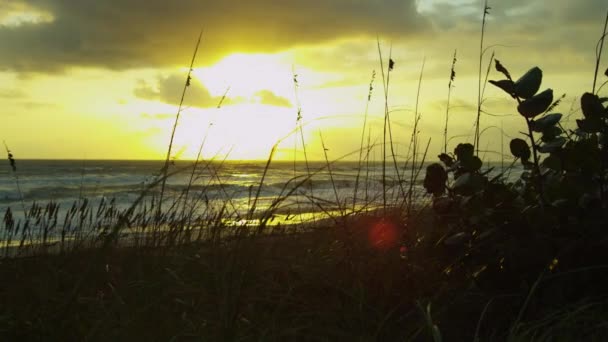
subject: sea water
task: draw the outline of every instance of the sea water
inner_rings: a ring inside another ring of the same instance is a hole
[[[311,217],[310,213],[322,213],[326,216],[332,213],[365,207],[372,208],[382,205],[385,201],[390,204],[402,201],[405,193],[412,192],[416,201],[429,201],[422,184],[425,168],[419,167],[413,170],[404,164],[398,166],[398,173],[393,163],[349,162],[334,162],[274,161],[267,165],[266,161],[216,161],[199,161],[195,168],[193,162],[179,161],[170,163],[163,196],[163,210],[170,210],[172,205],[197,202],[196,210],[202,211],[211,206],[228,208],[232,216],[238,218],[255,217],[274,204],[273,213],[287,216],[298,215]],[[136,203],[159,200],[164,161],[90,160],[17,160],[15,173],[7,162],[5,167],[0,167],[0,215],[4,215],[9,207],[15,219],[21,219],[34,203],[42,206],[53,201],[59,206],[58,215],[60,221],[68,210],[86,199],[92,208],[104,201],[123,211]]]

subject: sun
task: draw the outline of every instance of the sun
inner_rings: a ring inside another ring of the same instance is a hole
[[[209,91],[214,96],[228,96],[220,109],[214,108],[202,110],[185,110],[181,118],[176,133],[176,146],[181,146],[182,158],[195,159],[204,139],[203,156],[207,158],[222,158],[246,160],[254,160],[267,159],[275,143],[280,147],[294,129],[296,124],[297,110],[294,105],[293,67],[285,61],[285,56],[278,54],[256,54],[236,53],[226,57],[212,66],[194,69],[193,74]],[[281,158],[280,152],[276,157]]]
[[[293,76],[293,66],[286,62],[285,57],[279,54],[258,54],[236,53],[224,58],[217,63],[209,67],[197,68],[193,71],[194,76],[201,80],[213,94],[222,94],[229,87],[231,96],[240,96],[249,97],[261,90],[271,90],[276,94],[282,96],[288,96],[292,95],[294,91]]]
[[[188,107],[181,109],[171,154],[178,159],[195,159],[201,150],[204,158],[223,158],[243,160],[262,160],[267,159],[272,149],[276,147],[275,159],[294,159],[296,145],[294,132],[297,124],[298,112],[297,93],[303,92],[294,81],[295,71],[285,54],[251,54],[237,53],[226,57],[217,63],[207,67],[194,68],[192,76],[200,87],[202,85],[211,97],[218,99],[225,95],[225,99],[220,108],[208,108]],[[166,115],[162,121],[157,121],[157,139],[154,143],[157,149],[165,152],[175,120],[175,115]],[[315,74],[303,68],[300,73],[307,81],[314,80]],[[177,113],[177,108],[167,112],[166,105],[155,101],[165,113]],[[304,131],[305,136],[318,132]]]
[[[175,137],[175,151],[180,153],[179,159],[195,159],[202,145],[202,157],[206,159],[261,160],[268,158],[270,152],[275,144],[282,146],[288,143],[295,124],[290,118],[290,109],[251,103],[244,103],[214,110],[186,113],[180,118]]]

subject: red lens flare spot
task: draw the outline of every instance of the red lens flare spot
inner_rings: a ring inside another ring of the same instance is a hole
[[[396,245],[398,241],[399,235],[396,225],[389,221],[383,219],[374,224],[370,230],[368,238],[371,245],[376,248],[381,249],[388,249]]]

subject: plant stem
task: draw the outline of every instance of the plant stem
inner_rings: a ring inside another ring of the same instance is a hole
[[[200,144],[198,151],[197,156],[193,165],[192,170],[184,195],[184,202],[182,210],[182,216],[184,216],[185,212],[188,202],[189,193],[193,184],[198,166],[202,158],[202,152],[204,147],[210,130],[214,123],[210,122]],[[225,100],[230,89],[230,87],[228,87],[221,98],[216,108],[219,110]],[[193,208],[191,208],[188,217],[190,218],[187,220],[189,221],[193,214]],[[188,226],[190,223],[188,222]]]
[[[539,200],[542,209],[544,209],[545,202],[545,198],[544,194],[542,174],[541,175],[540,169],[537,147],[534,137],[533,132],[531,125],[531,119],[526,118],[527,128],[528,126],[528,132],[531,143],[533,155],[537,184],[537,188],[540,199]]]
[[[389,55],[389,63],[387,67],[386,76],[385,75],[384,70],[382,70],[385,103],[384,128],[383,157],[383,205],[386,213],[386,134],[388,130],[390,150],[398,185],[402,195],[405,199],[406,196],[401,179],[394,149],[394,147],[390,117],[390,113],[388,103],[388,99],[390,79],[390,75],[393,68],[392,51],[392,46],[391,44]],[[381,69],[383,65],[381,51],[378,44],[381,67]]]
[[[505,173],[504,172],[504,121],[501,120],[501,172]]]
[[[273,145],[268,158],[261,178],[257,188],[253,203],[249,209],[247,217],[247,221],[250,221],[253,217],[256,207],[261,191],[263,185],[269,168],[280,141]]]
[[[358,187],[359,187],[360,174],[361,170],[363,154],[363,147],[364,141],[367,125],[369,106],[371,99],[373,88],[373,84],[376,74],[373,70],[370,82],[364,117],[363,126],[360,143],[359,157],[358,162],[357,173],[355,181],[354,189],[353,202],[353,206],[352,210],[355,211],[356,207]]]
[[[11,162],[11,166],[14,179],[18,193],[20,202],[22,207],[24,217],[25,217],[27,221],[27,212],[25,203],[19,180],[19,178],[17,172],[11,152],[9,148],[5,141],[3,141],[8,157],[9,161]]]
[[[303,153],[307,174],[310,180],[308,188],[309,188],[311,198],[314,198],[313,187],[311,176],[311,170],[308,158],[305,140],[303,132],[303,123],[302,110],[301,103],[298,90],[299,88],[299,84],[297,79],[297,75],[295,72],[295,68],[292,68],[293,79],[294,87],[294,92],[297,108],[296,128],[299,132],[301,142],[303,149]],[[296,159],[297,151],[294,150],[294,170],[296,167]],[[297,137],[294,138],[294,143],[297,148]],[[296,197],[297,204],[299,210],[299,202]],[[314,219],[314,213],[313,216]]]
[[[607,10],[604,26],[600,40],[598,41],[598,45],[596,49],[596,62],[594,76],[593,84],[592,93],[595,93],[596,84],[597,82],[597,77],[601,60],[601,58],[604,42],[607,34],[608,24],[608,12]]]
[[[477,115],[476,117],[475,128],[474,145],[476,149],[476,154],[480,153],[479,152],[479,145],[480,131],[479,129],[481,112],[482,92],[481,78],[482,70],[484,49],[483,48],[484,44],[485,30],[486,19],[489,9],[488,4],[488,0],[484,0],[484,10],[483,14],[481,31],[480,46],[479,62],[478,79],[478,98]]]
[[[386,142],[387,128],[388,110],[386,109],[388,105],[386,102],[388,97],[387,92],[387,87],[386,76],[384,70],[383,62],[380,44],[379,39],[377,39],[377,43],[380,62],[380,67],[382,74],[383,84],[385,95],[385,109],[384,118],[383,133],[382,156],[382,176],[383,206],[384,214],[386,214],[386,206],[387,202],[386,195]]]
[[[394,147],[391,121],[390,116],[390,112],[388,108],[388,99],[385,102],[385,109],[387,112],[387,124],[389,136],[389,142],[392,160],[393,162],[393,166],[395,170],[395,174],[397,178],[397,184],[399,185],[399,189],[401,192],[401,194],[405,199],[406,195],[403,184],[396,157],[397,155],[395,152]],[[388,77],[387,80],[387,91],[386,96],[388,96]]]
[[[321,132],[319,132],[319,136],[321,141],[322,147],[324,153],[324,157],[326,162],[326,165],[332,186],[332,187],[336,201],[341,217],[345,217],[345,212],[342,208],[342,207],[340,199],[334,179],[332,171],[327,152],[328,150],[324,142],[323,136]]]
[[[448,86],[448,91],[446,109],[445,123],[444,132],[444,147],[443,152],[447,154],[447,144],[448,124],[449,116],[450,102],[452,89],[452,85],[455,77],[455,66],[456,62],[457,50],[455,50],[454,53],[451,70],[450,79]]]
[[[421,114],[419,114],[420,94],[421,93],[422,81],[426,62],[426,58],[424,58],[422,64],[419,77],[418,84],[416,100],[415,109],[415,115],[413,129],[410,143],[412,154],[412,161],[410,179],[409,189],[407,195],[407,203],[406,203],[408,216],[411,212],[412,206],[412,200],[415,178],[416,178],[415,171],[417,162],[418,148],[418,126],[421,118]]]
[[[172,148],[177,127],[185,96],[186,90],[189,87],[191,79],[191,75],[193,67],[199,48],[203,33],[203,30],[201,30],[195,48],[191,61],[189,69],[185,83],[183,88],[181,97],[173,127],[165,161],[162,178],[160,195],[159,196],[159,204],[157,214],[157,220],[160,219],[163,198],[166,182],[170,160]]]
[[[598,74],[605,39],[607,34],[608,22],[608,10],[607,12],[603,30],[600,38],[596,47],[596,62],[594,75],[593,86],[592,92],[595,94]],[[605,163],[606,147],[604,143],[600,149],[601,156],[600,161],[600,173],[599,177],[600,193],[600,200],[603,206],[605,200],[605,191],[604,187],[605,179]],[[598,91],[602,88],[603,84]]]

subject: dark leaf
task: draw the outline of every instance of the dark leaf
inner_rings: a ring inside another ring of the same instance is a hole
[[[507,79],[511,80],[511,76],[509,72],[501,63],[498,59],[495,59],[495,67],[498,72],[500,72],[507,77]]]
[[[531,155],[530,147],[528,146],[527,142],[522,139],[518,138],[516,138],[510,141],[510,148],[512,155],[525,161],[529,160],[529,159]]]
[[[548,128],[553,126],[557,124],[561,119],[562,118],[562,114],[558,113],[552,113],[554,114],[549,114],[539,119],[530,121],[530,125],[531,129],[536,132],[542,132]]]
[[[553,99],[553,89],[548,89],[531,98],[526,100],[522,102],[518,105],[518,112],[525,117],[532,118],[546,111],[552,103]]]
[[[538,91],[542,82],[542,78],[543,76],[542,71],[539,67],[534,67],[527,72],[520,78],[514,83],[514,91],[515,95],[521,98],[526,99],[532,98]]]
[[[576,121],[579,128],[582,132],[587,133],[597,133],[601,131],[602,129],[602,123],[601,118],[593,117],[595,118],[586,118],[581,120],[577,119]]]
[[[454,161],[452,157],[447,154],[443,153],[438,156],[439,160],[443,163],[448,167],[451,167],[454,163]]]
[[[538,151],[542,153],[551,153],[556,151],[560,149],[566,142],[566,138],[562,137],[559,137],[549,142],[545,143],[538,148]]]
[[[514,83],[510,80],[498,80],[500,81],[489,80],[489,84],[490,83],[506,92],[508,94],[512,96],[513,96],[514,92]]]
[[[561,128],[560,128],[556,126],[551,126],[542,131],[542,135],[541,140],[544,142],[548,142],[552,141],[558,137],[562,132]]]
[[[466,143],[460,143],[462,144],[458,144],[454,151],[454,153],[457,157],[458,160],[464,160],[473,157],[474,153],[474,147],[472,144]]]
[[[447,177],[447,173],[441,164],[437,163],[433,163],[427,167],[426,171],[426,175],[423,184],[428,193],[438,196],[444,193],[446,188]]]
[[[604,108],[598,96],[594,94],[588,93],[584,93],[581,98],[581,108],[585,117],[587,118],[598,117],[602,116],[604,112]]]
[[[479,170],[482,166],[482,161],[476,156],[472,156],[465,159],[461,160],[461,164],[463,168],[470,172],[475,172]]]
[[[389,59],[389,71],[392,71],[394,68],[395,63],[393,59]]]
[[[561,171],[561,162],[560,158],[559,158],[554,155],[550,155],[544,159],[542,163],[543,166],[549,169],[556,171]]]
[[[608,77],[608,68],[607,68],[604,74],[604,75]]]

